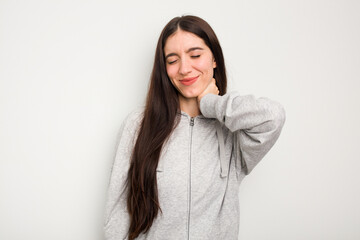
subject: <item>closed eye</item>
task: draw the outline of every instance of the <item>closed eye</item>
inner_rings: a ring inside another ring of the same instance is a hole
[[[175,61],[169,61],[168,64],[172,64],[176,62],[178,60],[173,60]]]
[[[199,58],[201,56],[199,55],[193,55],[195,56],[191,56],[191,58]]]

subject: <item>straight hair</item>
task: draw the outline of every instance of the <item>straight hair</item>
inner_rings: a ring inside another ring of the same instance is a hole
[[[125,185],[127,194],[127,207],[130,219],[128,238],[132,240],[138,237],[141,233],[146,234],[149,230],[158,214],[161,209],[159,202],[156,176],[156,172],[162,147],[178,123],[180,109],[178,92],[171,82],[167,74],[164,52],[164,47],[168,37],[180,29],[194,34],[201,38],[210,49],[216,62],[216,67],[214,70],[214,77],[219,91],[219,95],[224,95],[226,92],[227,82],[225,65],[222,50],[218,40],[213,30],[207,22],[199,17],[187,15],[173,18],[163,29],[158,40],[155,55],[143,117],[130,161],[130,165],[127,178]]]

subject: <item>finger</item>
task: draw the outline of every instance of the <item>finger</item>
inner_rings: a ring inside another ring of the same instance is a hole
[[[212,83],[216,85],[216,82],[215,78],[212,78],[211,84]]]

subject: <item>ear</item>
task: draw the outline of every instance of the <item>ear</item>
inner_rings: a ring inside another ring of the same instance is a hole
[[[216,62],[214,57],[213,60],[213,68],[216,68]]]

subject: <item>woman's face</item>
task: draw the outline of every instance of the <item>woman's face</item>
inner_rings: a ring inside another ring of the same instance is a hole
[[[167,39],[164,48],[167,74],[172,83],[184,98],[195,98],[201,94],[209,84],[213,77],[214,68],[216,68],[216,64],[212,52],[202,39],[192,33],[179,29]]]

